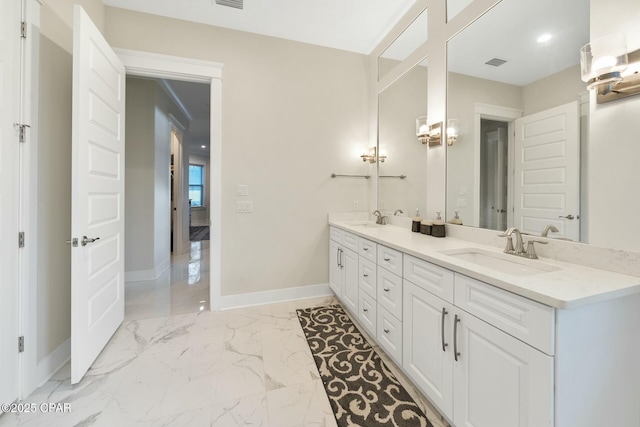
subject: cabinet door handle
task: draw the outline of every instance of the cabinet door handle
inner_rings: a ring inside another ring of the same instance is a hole
[[[442,348],[443,352],[446,352],[446,348],[449,344],[445,342],[444,333],[444,327],[445,317],[448,313],[445,307],[443,307],[442,310],[441,328],[441,332]]]
[[[337,260],[337,266],[340,267],[341,267],[340,262],[340,249],[338,248],[336,252],[337,256],[336,262]]]
[[[457,344],[457,324],[462,320],[458,317],[457,313],[454,317],[454,338],[453,336],[454,344],[454,357],[455,361],[458,361],[458,357],[461,355],[458,351]]]
[[[384,329],[384,332],[388,334],[390,331],[389,329]]]
[[[343,257],[344,250],[340,249],[340,267],[343,268],[344,268]]]
[[[391,290],[388,288],[383,288],[384,292],[388,292]]]
[[[368,312],[368,308],[364,307],[366,308],[363,308],[363,312]]]
[[[389,260],[390,262],[390,258],[386,257],[384,257],[384,261],[388,262]]]
[[[365,277],[368,277],[368,274],[364,273],[363,276],[363,277],[367,278]]]
[[[365,251],[368,251],[368,247],[363,247],[364,252]]]

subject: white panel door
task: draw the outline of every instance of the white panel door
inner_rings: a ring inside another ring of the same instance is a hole
[[[454,309],[454,349],[458,354],[454,366],[454,411],[453,422],[456,427],[530,427],[553,426],[554,383],[553,358],[539,351],[462,310]]]
[[[453,347],[451,343],[451,338],[453,311],[452,305],[412,283],[405,280],[403,286],[403,368],[418,387],[443,413],[447,418],[451,419],[453,414]]]
[[[539,235],[547,224],[555,225],[560,231],[556,236],[579,240],[579,195],[580,191],[579,174],[579,159],[580,155],[579,138],[579,107],[577,101],[521,118],[516,120],[515,143],[514,215],[514,226],[525,232]]]
[[[72,189],[72,236],[78,239],[78,246],[72,248],[72,318],[71,353],[72,383],[78,383],[124,319],[124,165],[125,145],[124,133],[125,105],[125,69],[84,10],[77,4],[74,8],[73,96]]]
[[[20,26],[20,0],[1,0],[0,5],[0,403],[13,402],[18,396],[18,254],[18,200],[19,144],[17,130],[13,125],[19,121]]]

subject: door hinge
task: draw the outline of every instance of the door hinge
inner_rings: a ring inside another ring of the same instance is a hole
[[[24,352],[24,336],[20,336],[18,339],[18,349],[19,353],[20,353]]]
[[[18,127],[19,131],[19,142],[22,143],[26,142],[26,128],[30,128],[32,126],[25,124],[15,123],[14,125]]]
[[[18,240],[19,246],[19,248],[24,248],[25,246],[25,232],[19,232]]]
[[[24,21],[22,21],[21,24],[21,38],[27,38],[27,23]]]

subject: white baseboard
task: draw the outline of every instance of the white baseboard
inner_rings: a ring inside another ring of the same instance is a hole
[[[166,259],[153,269],[148,270],[128,271],[125,272],[125,282],[135,282],[140,281],[155,280],[159,278],[170,266],[170,257],[166,258]]]
[[[48,355],[39,362],[36,367],[35,384],[34,389],[40,387],[45,383],[63,366],[70,360],[71,354],[71,339],[69,338]]]
[[[220,310],[226,310],[244,307],[261,305],[311,298],[329,296],[334,295],[328,284],[312,285],[250,293],[234,295],[222,296],[221,299]]]

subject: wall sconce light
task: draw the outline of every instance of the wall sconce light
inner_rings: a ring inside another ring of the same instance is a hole
[[[597,91],[597,103],[603,103],[640,93],[640,50],[627,53],[625,34],[614,34],[603,37],[585,45],[580,50],[582,80],[588,83],[588,89]]]
[[[377,149],[376,147],[372,147],[370,148],[369,148],[367,153],[361,155],[360,157],[361,157],[363,162],[375,163],[377,158]],[[387,156],[380,155],[379,159],[382,164],[386,160]]]
[[[429,146],[438,145],[442,145],[442,122],[437,123],[429,125],[427,123],[427,116],[421,116],[416,119],[416,134],[419,141],[423,144],[428,144]]]
[[[452,146],[457,140],[458,136],[458,119],[448,119],[447,124],[446,134],[447,140],[447,144],[448,146]]]

